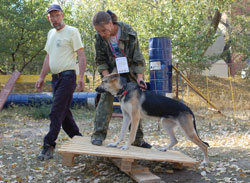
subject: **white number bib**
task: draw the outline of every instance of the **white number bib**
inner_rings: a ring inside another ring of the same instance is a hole
[[[119,57],[115,59],[116,61],[117,72],[120,74],[123,73],[128,73],[129,71],[127,59],[126,57]]]

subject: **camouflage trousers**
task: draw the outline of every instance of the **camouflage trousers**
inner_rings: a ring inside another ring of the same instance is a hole
[[[96,113],[94,121],[94,132],[91,137],[91,139],[98,139],[105,140],[107,133],[109,125],[110,120],[111,120],[113,109],[113,104],[114,96],[109,93],[105,93],[107,92],[103,93],[102,92],[96,111]],[[132,144],[136,145],[140,145],[143,141],[144,143],[143,136],[141,121],[140,121],[136,136],[135,142]]]

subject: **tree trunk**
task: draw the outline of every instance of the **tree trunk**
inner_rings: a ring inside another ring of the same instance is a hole
[[[95,89],[95,78],[96,72],[94,70],[93,74],[93,78],[92,85],[93,83],[92,87],[94,91]]]
[[[218,9],[217,9],[211,23],[211,25],[213,28],[213,32],[210,33],[212,34],[216,33],[218,26],[220,22],[221,18],[222,15]]]
[[[7,73],[0,69],[0,75],[6,75]]]
[[[222,53],[221,56],[224,61],[229,64],[232,63],[232,57],[230,48],[231,46],[231,40],[229,40],[225,45]]]
[[[222,14],[221,14],[219,10],[217,9],[215,13],[213,18],[212,19],[211,23],[211,27],[208,33],[208,37],[209,37],[215,34],[216,32],[221,19]],[[207,45],[207,47],[202,55],[204,56],[204,54],[205,54],[207,50],[210,45]]]
[[[15,53],[12,53],[12,65],[11,72],[14,72],[16,68],[15,65],[16,65],[15,62]]]

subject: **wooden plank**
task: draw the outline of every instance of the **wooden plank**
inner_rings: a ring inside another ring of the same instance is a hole
[[[132,168],[132,163],[135,161],[132,159],[111,159],[111,160],[121,171],[126,172],[130,172]]]
[[[113,106],[120,106],[120,102],[113,102]]]
[[[112,117],[117,118],[115,117],[119,118],[123,118],[123,117],[122,113],[112,113]],[[119,107],[120,106],[120,102],[113,102],[113,106]]]
[[[161,182],[161,178],[152,173],[153,172],[148,171],[145,171],[141,172],[129,172],[129,174],[128,175],[137,182],[140,183],[159,183]]]
[[[103,146],[96,146],[92,145],[90,141],[91,141],[89,137],[85,137],[75,136],[74,138],[67,142],[63,145],[57,150],[63,157],[63,165],[74,166],[74,156],[81,154],[85,154],[99,156],[110,157],[112,161],[120,170],[124,172],[137,182],[140,183],[156,183],[161,182],[161,178],[157,176],[150,172],[148,168],[139,166],[135,160],[140,160],[163,161],[173,162],[176,166],[183,167],[183,165],[192,166],[196,165],[197,161],[179,152],[175,151],[161,152],[156,150],[150,149],[141,148],[133,146],[131,146],[129,150],[123,150],[116,148],[111,148],[106,146],[107,142],[105,141]]]
[[[131,165],[131,169],[130,172],[138,173],[139,172],[149,171],[149,168],[145,167],[142,167],[137,164],[133,159],[131,163],[130,161]],[[111,160],[117,167],[121,169],[121,164],[123,160],[124,162],[124,159],[117,159],[111,158]]]
[[[1,111],[6,101],[14,86],[17,80],[20,75],[20,72],[13,72],[11,76],[8,80],[8,81],[5,85],[0,94],[0,111]]]
[[[61,146],[58,150],[58,152],[62,154],[66,153],[77,154],[85,154],[97,156],[102,156],[106,157],[124,159],[124,158],[128,159],[141,160],[160,161],[164,161],[176,163],[181,163],[184,165],[192,166],[197,164],[198,162],[192,158],[189,157],[182,153],[177,151],[173,151],[161,152],[157,150],[153,149],[147,149],[134,146],[131,146],[130,149],[126,150],[122,150],[117,148],[113,148],[107,147],[108,142],[106,141],[105,140],[103,146],[96,146],[91,144],[90,139],[89,137],[85,137],[75,136],[75,137],[65,144]]]
[[[149,168],[147,167],[142,167],[136,163],[133,163],[132,170],[131,168],[131,173],[137,173],[142,172],[149,171]]]
[[[121,159],[120,169],[125,172],[130,172],[132,167],[132,164],[134,160],[132,159]]]
[[[22,75],[17,79],[16,83],[34,83],[38,80],[39,76],[40,75]],[[9,79],[12,76],[8,75],[0,75],[0,83],[6,83]],[[52,79],[52,75],[50,74],[48,74],[45,79],[45,83],[47,81],[51,81]]]
[[[116,117],[123,118],[123,117],[122,113],[112,113],[112,117]]]
[[[39,75],[20,75],[20,76],[16,81],[16,83],[37,83],[35,82],[39,79]],[[0,75],[0,83],[7,83],[8,81],[11,77],[11,75]],[[44,80],[44,82],[51,81],[52,81],[52,74],[48,74],[48,76],[47,74]],[[77,75],[77,80],[79,77],[79,75]]]
[[[74,159],[75,155],[74,154],[64,153],[66,154],[62,154],[62,164],[66,166],[74,166]]]
[[[141,148],[133,146],[128,150],[123,150],[115,148],[112,148],[104,146],[94,146],[89,143],[90,144],[86,146],[85,147],[85,143],[88,143],[84,139],[80,141],[75,140],[76,143],[73,143],[74,141],[71,143],[61,147],[60,150],[61,152],[84,153],[88,153],[95,154],[98,156],[114,156],[119,155],[118,159],[119,158],[123,158],[142,159],[147,159],[151,160],[153,157],[154,159],[153,160],[157,160],[161,161],[162,159],[163,161],[166,159],[166,155],[170,155],[173,159],[178,160],[182,160],[187,163],[193,163],[193,161],[185,161],[188,160],[194,160],[177,151],[160,152],[156,150]],[[139,157],[143,155],[143,158]]]
[[[161,180],[161,178],[157,176],[148,170],[150,169],[146,167],[142,167],[132,160],[130,159],[111,159],[114,164],[122,171],[128,175],[137,182],[140,183],[153,183],[160,182]],[[130,166],[125,168],[122,165],[122,163],[123,161],[127,163]]]
[[[161,182],[161,178],[149,171],[145,171],[143,172],[129,172],[128,175],[137,182],[140,183],[159,183]]]

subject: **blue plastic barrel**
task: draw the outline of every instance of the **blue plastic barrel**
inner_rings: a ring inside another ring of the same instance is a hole
[[[166,37],[154,37],[149,39],[149,65],[150,83],[149,81],[150,91],[151,91],[157,94],[164,95],[162,96],[166,96],[169,94],[167,93],[172,94],[172,62],[171,43],[171,39],[170,39]]]

